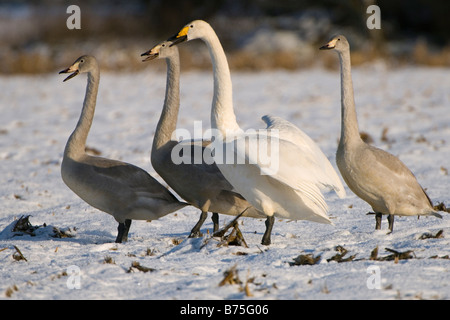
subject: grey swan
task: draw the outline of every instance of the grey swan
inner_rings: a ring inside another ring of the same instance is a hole
[[[65,147],[61,169],[62,180],[73,192],[90,205],[113,216],[118,223],[118,233],[115,242],[120,243],[127,240],[130,226],[132,220],[154,220],[180,209],[189,204],[181,202],[165,187],[144,170],[134,165],[119,161],[90,155],[85,152],[87,138],[93,120],[95,109],[100,77],[100,73],[97,61],[93,56],[84,55],[78,58],[71,66],[59,73],[71,73],[64,81],[68,80],[82,73],[87,73],[87,84],[85,97],[80,117],[75,129],[70,136]]]
[[[341,134],[336,156],[337,165],[346,184],[357,196],[368,203],[374,209],[376,220],[376,229],[381,229],[381,221],[382,215],[388,215],[388,221],[389,233],[393,232],[394,216],[432,215],[441,218],[443,217],[434,210],[430,199],[413,174],[404,163],[395,156],[383,150],[366,143],[360,137],[355,106],[351,70],[350,47],[349,43],[343,35],[333,37],[328,43],[319,49],[324,50],[335,50],[338,54],[340,62],[341,84]]]
[[[171,45],[172,41],[163,41],[141,55],[147,57],[142,61],[147,61],[159,59],[165,59],[167,67],[166,87],[165,98],[160,118],[154,136],[151,154],[151,162],[155,170],[178,195],[186,201],[201,210],[200,219],[191,231],[189,237],[196,237],[201,235],[200,229],[207,216],[207,212],[213,212],[214,232],[218,230],[218,213],[236,216],[245,210],[244,217],[261,218],[266,217],[242,197],[224,177],[213,161],[206,163],[204,158],[194,159],[195,154],[204,155],[204,149],[210,145],[211,141],[207,140],[198,141],[194,140],[184,140],[180,142],[172,139],[172,134],[176,129],[180,103],[180,61],[178,48]],[[174,163],[171,153],[176,152],[183,143],[185,147],[192,147],[190,163]],[[266,223],[266,231],[262,243],[269,244],[273,220]],[[196,148],[201,148],[200,152],[193,151]]]

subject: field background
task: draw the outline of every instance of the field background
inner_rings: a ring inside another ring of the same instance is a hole
[[[429,1],[417,0],[406,1],[372,0],[357,1],[313,0],[298,1],[288,0],[211,0],[175,1],[139,0],[95,1],[91,0],[64,2],[53,0],[33,1],[8,0],[0,2],[0,72],[8,74],[54,72],[55,67],[73,60],[73,56],[89,52],[101,58],[103,69],[136,71],[143,67],[136,55],[142,53],[142,49],[170,36],[179,31],[180,27],[194,19],[205,19],[213,25],[227,53],[231,69],[250,70],[286,69],[291,70],[319,65],[335,69],[334,60],[325,55],[317,55],[315,50],[334,34],[339,33],[345,34],[351,41],[353,52],[353,64],[359,64],[379,59],[387,61],[393,66],[407,64],[450,66],[449,19],[450,4],[445,1],[433,0]],[[201,45],[195,44],[196,51],[186,50],[182,56],[184,68],[206,68],[210,66],[208,54]],[[65,24],[70,15],[65,12],[69,4],[79,5],[81,12],[81,29],[69,30]],[[370,15],[365,12],[370,4],[379,5],[381,12],[381,29],[367,29],[366,22]]]

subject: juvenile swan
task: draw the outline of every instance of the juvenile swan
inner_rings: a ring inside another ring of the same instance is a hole
[[[334,37],[319,49],[335,49],[340,59],[341,77],[341,135],[336,157],[338,167],[345,181],[351,190],[359,197],[371,205],[376,214],[376,229],[381,229],[381,218],[383,214],[388,214],[389,230],[393,232],[394,215],[402,215],[406,216],[417,215],[432,215],[442,218],[433,208],[431,201],[410,170],[396,157],[387,152],[367,144],[360,138],[355,107],[351,72],[350,47],[346,37],[339,35]]]
[[[214,94],[211,112],[211,127],[220,131],[221,137],[216,137],[214,144],[219,149],[234,150],[234,159],[246,160],[245,162],[229,163],[220,160],[215,162],[226,179],[257,209],[270,218],[277,216],[283,218],[299,220],[307,220],[323,223],[331,223],[327,215],[328,208],[320,189],[326,187],[331,187],[341,196],[345,195],[344,189],[337,174],[325,156],[310,138],[291,123],[283,119],[267,116],[263,118],[267,125],[267,129],[262,132],[245,133],[238,125],[233,109],[231,76],[226,57],[217,35],[209,24],[204,21],[196,20],[184,26],[178,34],[170,39],[177,43],[201,38],[206,44],[212,58],[214,78]],[[267,167],[253,147],[267,147],[270,155],[269,162],[278,163],[278,168]]]
[[[218,213],[232,215],[237,215],[247,209],[243,216],[258,218],[264,218],[263,214],[259,212],[239,194],[234,191],[232,185],[225,179],[215,163],[207,164],[203,156],[199,159],[193,159],[196,154],[204,155],[204,150],[211,142],[206,140],[200,141],[187,140],[179,142],[172,139],[172,134],[176,129],[180,103],[179,90],[180,68],[179,52],[177,46],[171,46],[172,42],[165,41],[160,43],[141,55],[147,57],[144,61],[156,59],[165,59],[167,66],[167,77],[165,98],[162,112],[156,130],[153,142],[151,157],[152,164],[155,170],[179,196],[202,211],[199,221],[191,231],[190,237],[199,236],[201,227],[207,216],[208,211],[213,211],[214,232],[218,229]],[[201,148],[201,152],[191,151],[190,163],[174,163],[172,159],[172,152],[179,156],[180,147]]]
[[[88,81],[82,111],[77,126],[69,138],[65,147],[61,171],[62,179],[69,188],[87,203],[96,208],[112,215],[119,224],[116,242],[120,243],[127,240],[128,234],[132,219],[141,220],[154,220],[188,205],[178,201],[169,191],[145,171],[133,165],[115,160],[91,156],[85,153],[85,145],[94,115],[100,75],[97,62],[94,57],[85,55],[77,59],[71,66],[59,73],[73,73],[63,80],[68,80],[81,73],[87,73]]]

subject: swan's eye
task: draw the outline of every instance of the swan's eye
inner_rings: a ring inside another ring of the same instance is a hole
[[[165,47],[165,44],[162,44],[162,47]]]
[[[81,58],[80,63],[84,63],[84,59],[82,59]]]
[[[190,25],[191,28],[195,27],[193,26],[195,25]]]

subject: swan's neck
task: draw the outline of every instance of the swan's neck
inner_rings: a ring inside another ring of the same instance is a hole
[[[180,91],[179,87],[180,71],[180,64],[178,54],[166,59],[167,67],[167,74],[165,98],[163,108],[156,130],[153,142],[153,150],[157,150],[162,147],[171,140],[172,134],[176,129],[180,103]]]
[[[240,129],[237,123],[233,108],[232,95],[232,84],[229,67],[225,53],[219,40],[215,32],[211,29],[207,36],[203,38],[208,47],[212,59],[214,79],[214,94],[211,112],[211,128],[220,130],[221,133],[225,138],[228,130],[228,133],[240,130]]]
[[[340,142],[343,144],[353,141],[361,141],[358,126],[354,98],[351,70],[350,52],[348,50],[340,53],[339,54],[341,73],[341,135]]]
[[[88,78],[85,97],[80,117],[75,129],[68,140],[65,148],[64,155],[74,158],[85,154],[86,141],[94,116],[100,76],[98,68],[97,69],[88,73]]]

